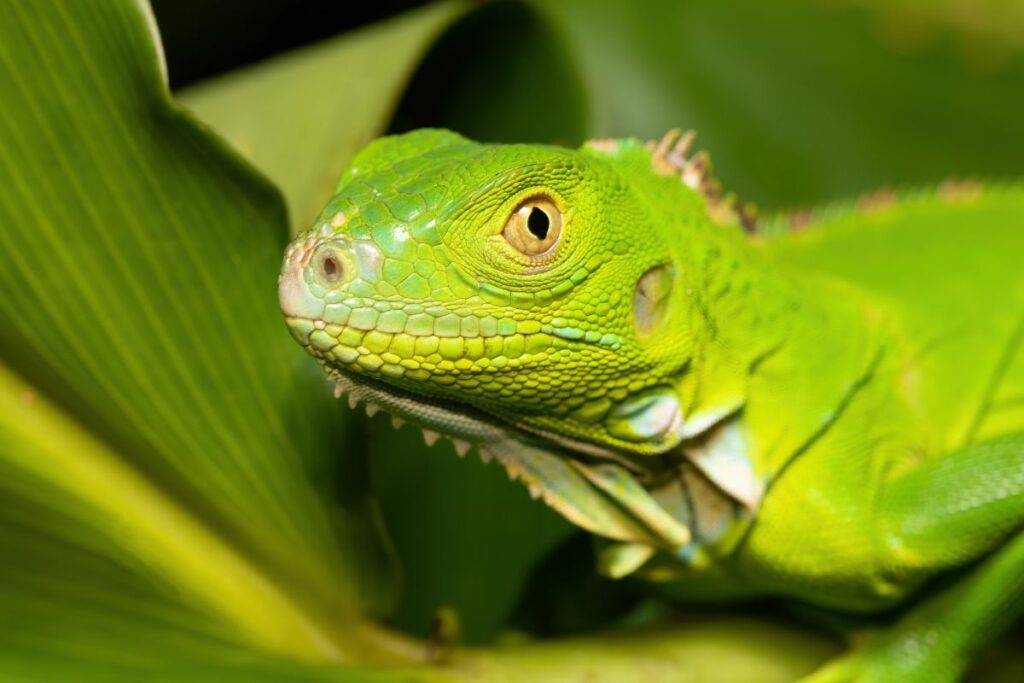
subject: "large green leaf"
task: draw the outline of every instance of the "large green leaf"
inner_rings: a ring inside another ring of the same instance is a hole
[[[359,149],[384,130],[410,73],[437,34],[466,8],[466,3],[450,0],[388,21],[202,84],[180,94],[179,99],[224,136],[282,189],[287,200],[293,232],[307,228],[318,214],[348,161]]]
[[[237,641],[285,653],[344,659],[356,608],[361,562],[375,556],[369,534],[360,514],[368,505],[356,481],[335,482],[352,459],[339,450],[343,424],[321,378],[296,351],[276,309],[276,274],[287,231],[279,194],[169,102],[147,11],[130,1],[45,2],[0,4],[0,229],[0,357],[3,367],[2,453],[4,503],[0,542],[27,544],[26,528],[45,539],[78,545],[87,557],[38,546],[52,560],[45,562],[30,551],[4,553],[5,569],[23,578],[2,584],[15,598],[36,595],[41,584],[76,586],[95,554],[140,573],[164,601],[183,599],[209,628],[230,632]],[[2,618],[0,640],[23,636],[32,627]],[[121,568],[102,565],[103,576]],[[33,626],[59,628],[43,619]]]

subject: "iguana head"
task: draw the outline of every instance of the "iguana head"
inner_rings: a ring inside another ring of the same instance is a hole
[[[511,439],[572,457],[605,459],[645,468],[650,457],[674,448],[687,433],[677,385],[701,337],[689,321],[700,314],[687,296],[687,277],[674,232],[706,222],[705,197],[679,181],[679,171],[664,175],[652,171],[652,151],[639,141],[596,142],[577,151],[545,146],[476,144],[447,131],[425,130],[375,141],[353,160],[313,229],[289,245],[280,281],[280,302],[293,335],[345,390],[441,434],[481,445]],[[675,207],[672,217],[656,213],[663,204]]]

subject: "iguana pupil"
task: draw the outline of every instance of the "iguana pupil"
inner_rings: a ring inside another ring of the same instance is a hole
[[[550,226],[550,220],[547,214],[541,209],[534,206],[531,210],[527,220],[527,225],[529,232],[540,240],[546,239]]]

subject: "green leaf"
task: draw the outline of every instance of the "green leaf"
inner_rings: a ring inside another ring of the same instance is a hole
[[[137,618],[177,618],[227,640],[260,644],[271,650],[322,655],[334,651],[325,634],[245,557],[103,443],[6,370],[0,376],[0,422],[5,499],[2,544],[8,551],[0,568],[7,580],[2,585],[10,600],[29,609],[53,607],[51,595],[36,604],[31,601],[45,585],[67,592],[62,611],[74,600],[88,601],[89,580],[103,574],[112,578],[126,562],[144,571],[165,588],[180,591],[191,609],[170,602],[158,611],[154,596],[129,573],[118,582],[124,593],[118,598],[108,594],[109,607],[119,607]],[[121,560],[121,567],[96,560],[100,558]],[[41,535],[37,542],[29,542],[27,531]],[[66,627],[67,622],[55,619],[54,628]],[[82,557],[90,549],[98,558]]]
[[[863,6],[871,10],[883,40],[897,50],[910,51],[933,45],[940,41],[952,39],[955,48],[969,64],[983,71],[999,68],[1024,49],[1024,4],[1011,0],[974,0],[968,6],[956,0],[851,0],[850,5]]]
[[[381,500],[384,518],[403,563],[403,591],[391,623],[410,633],[425,635],[437,611],[444,606],[457,611],[466,644],[490,643],[505,624],[534,566],[558,543],[578,531],[547,506],[531,499],[524,485],[511,481],[496,461],[484,466],[474,450],[461,459],[457,457],[450,443],[443,440],[430,449],[424,448],[420,433],[411,429],[392,430],[383,416],[370,424],[369,457],[373,489]]]
[[[359,563],[375,556],[361,511],[370,509],[357,480],[336,478],[353,460],[331,444],[340,444],[344,425],[319,373],[293,345],[276,307],[276,275],[287,232],[281,198],[268,184],[169,102],[148,10],[130,1],[43,2],[4,2],[0,33],[0,199],[0,361],[2,384],[3,515],[0,543],[21,550],[4,554],[4,570],[18,576],[3,586],[13,601],[46,600],[49,585],[88,593],[94,608],[121,610],[107,582],[128,572],[169,611],[162,618],[245,645],[307,657],[346,659],[359,650],[357,612]],[[40,621],[0,619],[0,643],[65,625],[30,609]]]
[[[476,140],[506,142],[533,142],[576,145],[586,135],[588,127],[588,93],[560,30],[529,4],[516,2],[485,4],[465,16],[441,36],[424,59],[403,96],[390,127],[390,132],[401,132],[422,127],[446,127]]]
[[[385,129],[407,79],[434,38],[468,6],[455,0],[437,4],[193,87],[178,95],[181,101],[214,128],[281,188],[287,201],[293,233],[308,227],[320,212],[347,163],[356,152]]]

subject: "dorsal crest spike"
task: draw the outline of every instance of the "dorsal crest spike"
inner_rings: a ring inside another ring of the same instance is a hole
[[[691,156],[687,156],[696,137],[696,131],[690,130],[671,129],[659,141],[649,140],[645,146],[651,153],[651,165],[657,173],[664,175],[675,175],[688,187],[704,195],[709,216],[716,222],[723,224],[739,225],[749,234],[756,234],[756,211],[753,205],[740,202],[735,195],[723,193],[720,184],[713,174],[710,154],[705,150],[698,151]]]
[[[600,152],[609,153],[615,152],[618,148],[619,141],[617,139],[609,138],[605,138],[603,139],[592,139],[585,142],[586,146]]]

